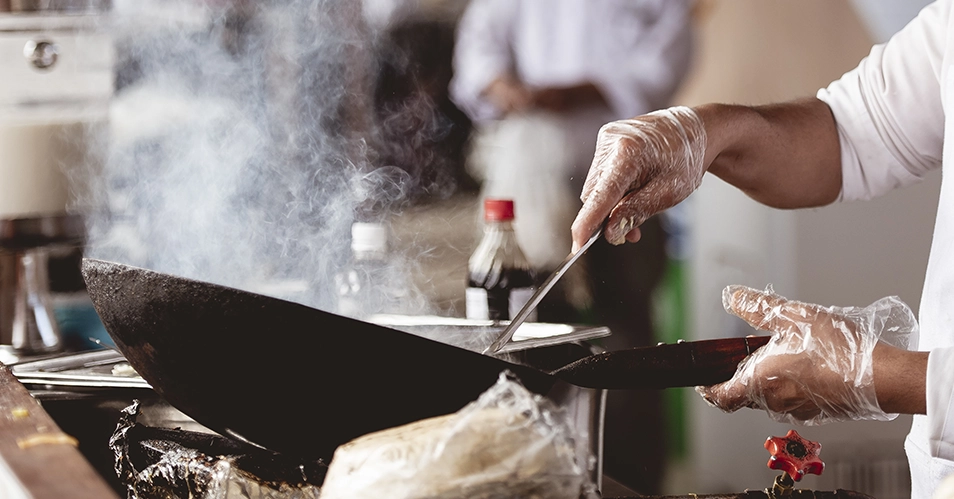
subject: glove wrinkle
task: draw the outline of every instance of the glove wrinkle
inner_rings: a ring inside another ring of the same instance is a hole
[[[827,307],[790,300],[775,293],[770,285],[763,290],[739,286],[728,286],[723,291],[723,305],[728,312],[738,316],[754,327],[771,332],[773,336],[768,343],[741,362],[733,378],[723,384],[695,389],[709,404],[730,413],[743,407],[756,407],[764,410],[776,421],[806,425],[816,425],[849,420],[892,420],[898,414],[886,414],[879,406],[875,390],[873,371],[873,351],[880,340],[905,348],[917,334],[918,325],[912,311],[896,297],[883,298],[866,307]]]

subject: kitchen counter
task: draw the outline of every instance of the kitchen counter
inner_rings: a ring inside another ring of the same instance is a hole
[[[4,364],[0,364],[0,442],[0,496],[10,499],[28,498],[37,499],[110,499],[119,497],[93,468],[77,448],[78,442],[62,430]]]

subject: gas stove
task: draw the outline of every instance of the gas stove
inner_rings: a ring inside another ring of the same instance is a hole
[[[13,364],[10,369],[67,433],[79,439],[81,449],[94,466],[122,496],[132,487],[138,491],[140,499],[159,498],[180,487],[208,487],[211,480],[226,478],[263,490],[273,487],[284,488],[286,495],[263,495],[257,497],[292,497],[304,499],[316,494],[329,464],[322,461],[299,461],[213,432],[165,403],[128,364],[118,351],[107,349],[86,352],[43,356]],[[818,473],[825,468],[819,457],[820,446],[791,432],[783,437],[770,437],[764,444],[770,453],[769,466],[782,471],[775,482],[760,490],[748,490],[734,494],[689,494],[667,498],[800,499],[866,499],[866,495],[846,490],[818,491],[797,488],[795,483],[809,473]],[[602,477],[600,498],[647,498],[606,477]],[[159,475],[180,477],[172,482],[158,480]]]

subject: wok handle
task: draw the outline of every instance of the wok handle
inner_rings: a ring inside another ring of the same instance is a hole
[[[578,386],[609,389],[657,389],[675,387],[705,386],[719,383],[729,380],[735,372],[739,363],[747,356],[769,341],[770,336],[750,336],[743,338],[731,338],[685,342],[601,353],[581,359],[553,372],[555,376]]]
[[[768,342],[771,336],[749,336],[742,338],[733,338],[683,343],[689,345],[692,359],[688,372],[698,371],[699,379],[691,380],[687,386],[706,386],[727,381],[734,375],[740,362],[753,352]]]

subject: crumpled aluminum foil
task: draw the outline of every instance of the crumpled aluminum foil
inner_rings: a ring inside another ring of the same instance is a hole
[[[320,463],[298,464],[298,480],[286,479],[264,479],[245,467],[249,458],[237,451],[234,455],[203,452],[169,438],[137,438],[149,433],[150,428],[137,424],[136,420],[141,410],[137,400],[125,409],[109,444],[115,455],[115,471],[127,489],[129,499],[318,499],[323,473],[314,471],[324,469]],[[276,475],[290,476],[296,473],[293,462],[268,455],[249,468],[261,470],[262,461],[268,466],[284,467]],[[240,450],[241,445],[213,435],[203,435],[203,439],[210,442],[217,438],[224,445]],[[175,431],[187,437],[194,437],[195,433],[179,430],[165,430],[169,432]],[[250,452],[262,454],[268,451],[250,449]],[[167,435],[161,432],[156,433],[160,437]]]

